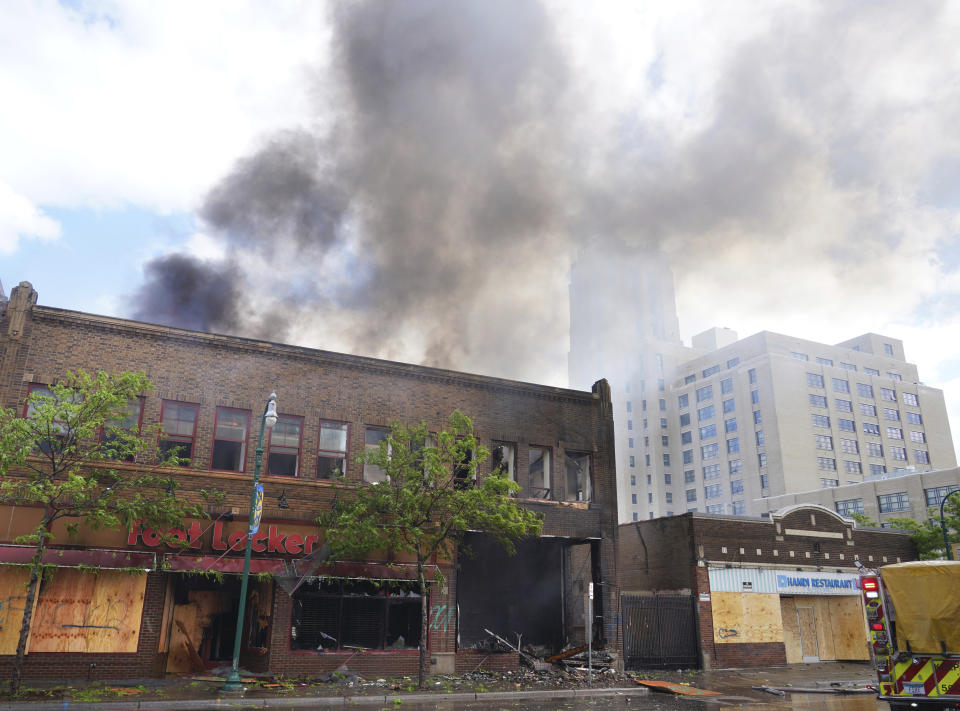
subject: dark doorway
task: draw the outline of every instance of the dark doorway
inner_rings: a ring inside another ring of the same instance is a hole
[[[488,629],[516,644],[519,635],[523,645],[532,644],[558,651],[564,642],[562,571],[563,546],[557,539],[536,539],[518,543],[516,556],[509,556],[498,543],[488,536],[472,534],[464,542],[471,554],[460,553],[457,579],[458,625],[459,647],[465,649],[488,646],[491,638],[483,629]]]

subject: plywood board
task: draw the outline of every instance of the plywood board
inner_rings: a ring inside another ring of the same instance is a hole
[[[177,673],[197,671],[203,667],[198,654],[203,642],[204,630],[211,626],[214,617],[228,609],[229,601],[221,591],[188,591],[188,604],[176,605],[173,612],[173,625],[170,636],[170,643],[166,669],[167,673]]]
[[[756,643],[779,642],[783,640],[783,632],[779,596],[774,594],[714,592],[711,599],[714,630],[714,639],[716,643]]]
[[[52,579],[44,581],[39,595],[31,636],[31,652],[133,653],[137,651],[147,576],[117,571],[102,570],[97,574],[71,569],[59,568],[53,574]]]
[[[869,660],[869,651],[866,639],[866,622],[864,610],[859,596],[835,596],[829,598],[831,625],[833,632],[835,655],[836,660]]]
[[[801,644],[801,653],[803,658],[817,658],[819,654],[817,643],[816,617],[814,608],[810,604],[796,605],[799,633]],[[804,598],[805,604],[809,598]]]
[[[170,631],[172,626],[174,601],[175,576],[167,576],[167,579],[158,645],[158,653],[165,653],[169,651],[170,635]]]
[[[19,639],[20,629],[26,604],[26,591],[29,580],[29,571],[26,567],[5,565],[0,567],[0,654],[15,654]]]
[[[785,597],[780,599],[786,658],[788,664],[802,663],[802,652],[798,619],[794,598],[789,597]]]
[[[830,598],[822,596],[809,598],[814,609],[816,621],[817,641],[819,652],[820,661],[833,661],[837,659],[833,637],[830,602]]]

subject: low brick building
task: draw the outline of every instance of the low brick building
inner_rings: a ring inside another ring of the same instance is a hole
[[[798,505],[758,518],[691,513],[621,525],[618,539],[624,657],[627,667],[664,666],[695,660],[705,668],[744,667],[833,660],[869,660],[865,617],[856,585],[857,561],[870,568],[914,559],[917,553],[908,533],[885,529],[863,528],[820,505]]]
[[[179,447],[191,458],[188,466],[167,471],[179,480],[178,494],[198,499],[201,487],[225,491],[225,502],[182,532],[189,545],[186,551],[167,548],[155,531],[82,531],[73,538],[58,528],[46,560],[58,568],[33,603],[23,599],[24,568],[11,564],[24,561],[25,549],[12,541],[36,520],[37,512],[25,506],[0,505],[0,673],[9,670],[23,607],[37,604],[24,677],[129,677],[184,672],[230,663],[259,418],[270,390],[276,390],[280,421],[265,442],[264,471],[265,506],[259,534],[254,535],[251,591],[244,622],[242,666],[292,675],[321,673],[347,664],[351,670],[371,674],[416,673],[420,604],[412,585],[416,571],[403,560],[340,561],[317,569],[304,558],[321,547],[324,535],[314,520],[335,496],[330,476],[339,471],[360,485],[379,476],[356,462],[366,448],[377,446],[391,422],[422,422],[439,431],[457,407],[473,418],[477,435],[521,487],[520,502],[544,515],[543,537],[523,542],[513,559],[479,536],[470,542],[476,556],[436,561],[448,584],[431,588],[429,646],[433,671],[517,667],[516,653],[491,653],[485,627],[509,639],[555,648],[584,638],[583,594],[591,581],[598,590],[596,640],[618,651],[615,478],[610,390],[604,380],[583,392],[259,341],[183,330],[41,306],[30,284],[23,281],[0,308],[0,406],[21,409],[30,391],[46,387],[70,370],[145,371],[157,389],[140,399],[138,416],[143,424],[161,423],[160,447]],[[306,578],[292,596],[277,582],[288,578],[294,560]],[[88,564],[101,568],[97,577],[85,571]]]

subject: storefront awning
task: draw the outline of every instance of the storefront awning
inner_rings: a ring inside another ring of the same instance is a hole
[[[184,555],[180,556],[167,556],[166,561],[168,570],[173,572],[180,571],[206,571],[230,574],[242,574],[244,565],[244,558],[208,556]],[[251,574],[267,573],[278,574],[283,573],[284,569],[282,560],[251,559],[249,568]]]
[[[118,569],[133,568],[147,570],[156,569],[156,558],[154,553],[99,549],[74,549],[46,548],[42,558],[42,564],[60,567],[68,567],[89,566],[104,569]],[[0,564],[29,564],[35,552],[34,546],[6,545],[0,543]]]

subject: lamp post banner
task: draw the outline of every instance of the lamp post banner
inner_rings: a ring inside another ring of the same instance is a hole
[[[250,515],[249,533],[252,535],[258,532],[262,515],[264,492],[262,484],[257,484],[255,491],[255,503]]]

